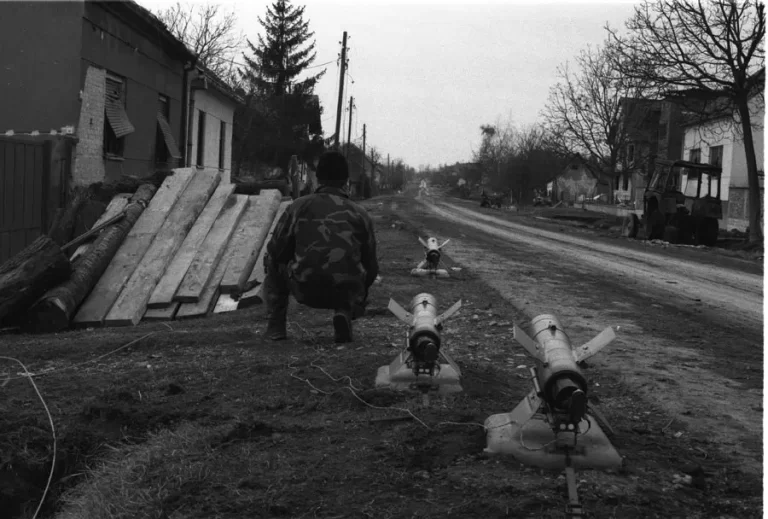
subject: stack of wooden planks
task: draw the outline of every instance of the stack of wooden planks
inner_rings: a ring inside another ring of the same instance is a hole
[[[176,169],[173,175],[168,176],[128,234],[105,271],[75,315],[72,324],[79,327],[135,325],[142,320],[167,320],[203,316],[213,311],[220,299],[234,292],[241,294],[255,272],[264,272],[257,267],[274,223],[290,201],[283,202],[279,190],[262,190],[259,195],[235,195],[235,185],[222,180],[219,170]],[[108,207],[111,212],[118,212],[125,204],[123,194]],[[82,255],[88,248],[83,246],[74,256]]]

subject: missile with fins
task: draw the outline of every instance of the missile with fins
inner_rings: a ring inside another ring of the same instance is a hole
[[[411,275],[418,276],[433,275],[439,277],[448,277],[449,275],[446,269],[440,269],[441,249],[451,240],[449,239],[439,245],[437,239],[433,237],[429,237],[426,241],[419,236],[419,241],[425,249],[425,259],[420,262],[416,268],[412,269]]]
[[[559,418],[558,422],[563,422],[577,426],[587,412],[587,381],[578,365],[600,351],[615,339],[615,332],[610,326],[581,347],[573,348],[558,319],[554,315],[542,314],[532,320],[533,339],[515,325],[513,329],[513,337],[537,362],[534,380],[534,389],[521,404],[529,407],[527,414],[531,416],[537,412],[542,402],[552,414]]]
[[[405,350],[388,366],[382,366],[377,377],[377,387],[382,385],[413,388],[420,387],[424,388],[443,385],[451,385],[457,388],[460,375],[459,368],[442,347],[441,331],[444,322],[455,314],[461,308],[462,300],[458,301],[443,313],[438,315],[437,310],[436,298],[428,293],[421,293],[414,297],[409,306],[410,312],[391,299],[388,308],[398,319],[409,325],[405,343]],[[446,364],[440,364],[440,357],[446,360]]]

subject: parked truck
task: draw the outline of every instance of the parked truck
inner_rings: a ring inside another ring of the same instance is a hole
[[[722,217],[721,185],[722,167],[680,160],[672,161],[657,158],[655,171],[650,177],[644,193],[643,202],[643,213],[640,218],[635,214],[630,214],[624,219],[623,234],[628,237],[636,237],[640,228],[644,228],[646,240],[659,239],[673,243],[690,243],[711,246],[716,243],[719,231],[719,221]]]

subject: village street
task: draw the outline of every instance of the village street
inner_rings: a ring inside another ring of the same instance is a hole
[[[762,435],[762,264],[718,257],[711,251],[697,250],[698,255],[683,255],[653,247],[638,247],[636,242],[574,234],[569,227],[554,231],[530,226],[530,221],[505,212],[482,209],[477,205],[438,196],[415,204],[400,204],[397,209],[426,235],[451,240],[444,250],[449,259],[478,277],[529,318],[548,312],[560,318],[575,347],[585,343],[608,325],[616,330],[618,339],[589,362],[597,371],[614,373],[639,400],[659,406],[692,432],[707,436],[729,454],[737,457],[746,469],[758,474],[762,469],[761,447]],[[610,415],[620,411],[610,409],[610,394],[597,389]],[[518,344],[499,344],[498,348],[508,348],[510,354],[523,351]],[[489,304],[498,295],[488,294]]]

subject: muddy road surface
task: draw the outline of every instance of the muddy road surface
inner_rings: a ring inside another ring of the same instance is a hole
[[[726,456],[737,459],[743,470],[754,474],[762,473],[762,423],[763,351],[762,264],[713,259],[710,254],[704,261],[639,249],[626,239],[608,241],[577,234],[567,227],[560,232],[530,226],[502,214],[439,198],[417,201],[404,197],[396,210],[424,234],[452,240],[446,247],[447,264],[467,270],[495,288],[501,296],[530,319],[542,313],[557,314],[576,346],[585,343],[608,325],[617,330],[617,340],[588,362],[595,372],[617,377],[626,391],[624,402],[596,386],[608,415],[628,414],[638,421],[637,430],[642,432],[644,417],[652,406],[671,417],[665,431],[694,436],[711,443]],[[521,348],[513,343],[499,346],[517,354]]]

